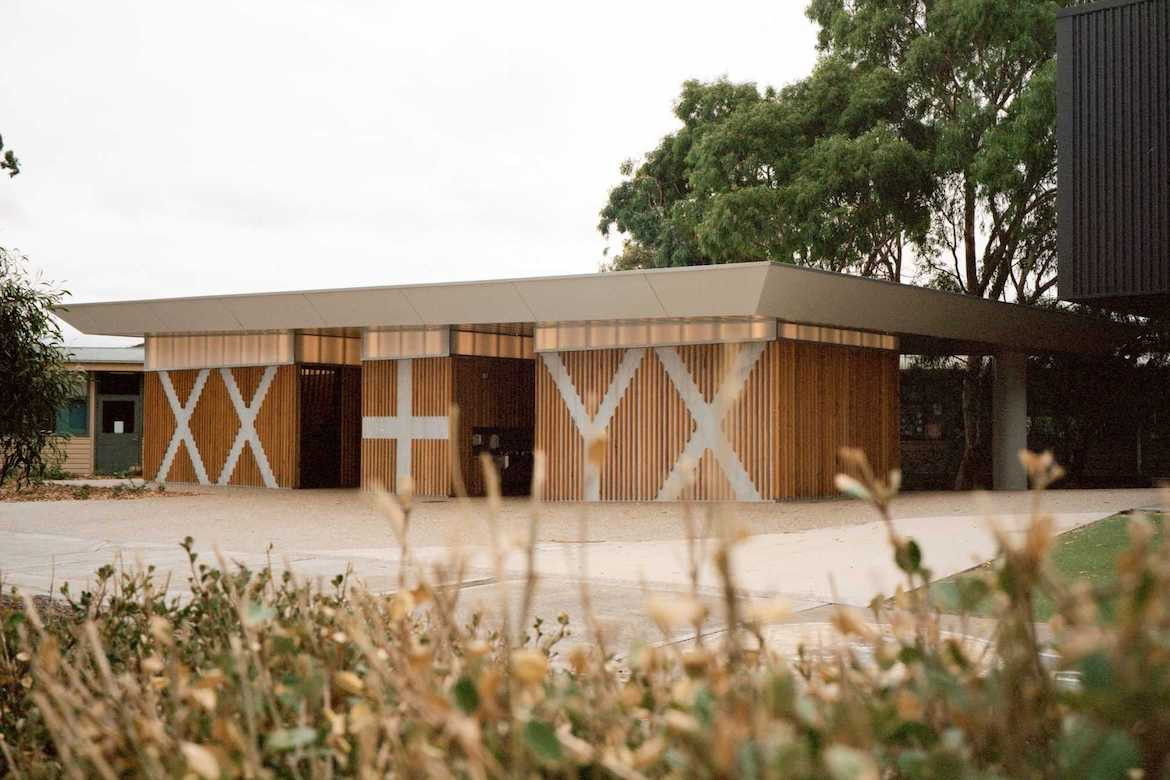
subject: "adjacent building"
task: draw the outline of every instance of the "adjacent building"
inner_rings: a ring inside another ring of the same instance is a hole
[[[1170,314],[1170,3],[1165,0],[1108,0],[1060,10],[1057,21],[1058,76],[1057,107],[1059,240],[1059,296],[1066,300],[1156,316]]]
[[[121,348],[68,347],[67,367],[77,373],[76,395],[56,413],[55,430],[61,436],[56,445],[60,455],[55,465],[59,470],[76,475],[135,473],[140,470],[143,438],[142,385],[145,351],[143,347]]]

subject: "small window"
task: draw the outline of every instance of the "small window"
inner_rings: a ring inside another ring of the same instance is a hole
[[[135,405],[134,401],[116,400],[102,400],[101,427],[102,433],[125,434],[133,434],[135,427]]]
[[[76,398],[69,401],[57,410],[55,430],[58,434],[74,436],[83,436],[88,435],[88,403],[86,398]]]

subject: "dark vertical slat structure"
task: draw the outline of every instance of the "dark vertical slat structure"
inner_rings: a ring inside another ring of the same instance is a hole
[[[1152,313],[1170,311],[1170,75],[1170,0],[1109,0],[1062,10],[1057,23],[1057,112],[1059,236],[1059,294],[1064,299]]]
[[[316,365],[300,365],[299,369],[300,409],[300,438],[302,450],[300,460],[300,488],[355,487],[361,480],[361,368],[352,366]]]
[[[340,481],[341,441],[341,411],[340,370],[333,367],[309,366],[301,365],[299,369],[300,397],[300,436],[302,447],[300,466],[300,487],[307,488],[336,487]]]

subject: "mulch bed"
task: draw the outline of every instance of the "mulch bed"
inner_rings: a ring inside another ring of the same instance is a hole
[[[44,483],[18,489],[8,486],[0,488],[0,502],[84,500],[127,500],[173,496],[192,495],[184,492],[168,490],[159,492],[154,486],[140,487],[105,487],[66,485]]]

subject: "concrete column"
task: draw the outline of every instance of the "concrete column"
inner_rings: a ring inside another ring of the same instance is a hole
[[[1001,352],[995,356],[992,407],[992,449],[994,490],[1023,490],[1028,488],[1026,472],[1019,459],[1019,451],[1027,447],[1027,416],[1026,355],[1018,352]]]

